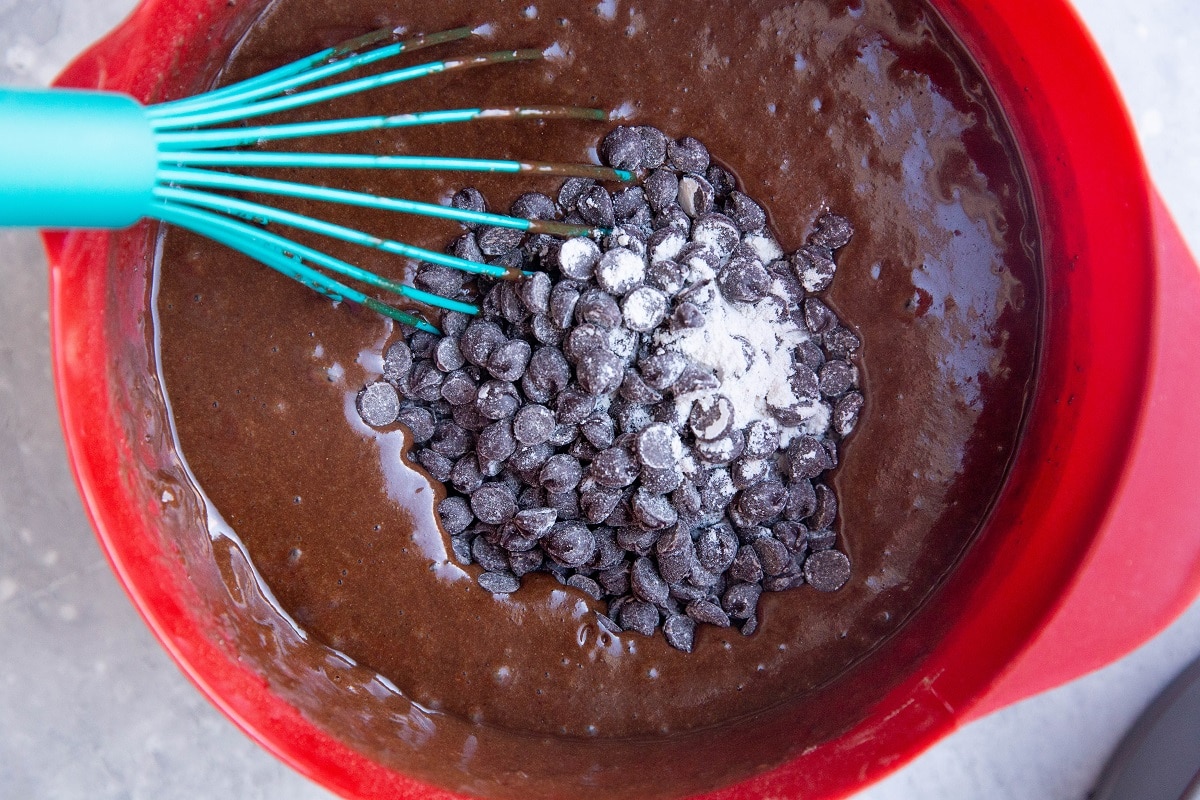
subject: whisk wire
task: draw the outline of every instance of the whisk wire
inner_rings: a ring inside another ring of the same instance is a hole
[[[252,177],[200,169],[159,167],[159,184],[190,185],[236,191],[245,191],[329,202],[481,225],[500,227],[535,233],[551,233],[564,236],[587,236],[596,230],[589,226],[526,219],[435,204],[291,182]]]
[[[537,60],[543,57],[542,51],[534,49],[503,51],[426,63],[347,81],[330,86],[237,106],[193,113],[176,113],[152,119],[152,126],[157,130],[207,126],[242,120],[330,101],[337,98],[441,73],[512,62]]]
[[[307,266],[302,261],[306,260],[337,273],[416,302],[472,315],[479,313],[474,306],[445,298],[384,278],[323,252],[249,224],[201,209],[161,201],[156,209],[159,218],[218,241],[255,258],[262,254],[271,256],[270,266],[336,300],[346,299],[366,305],[371,305],[363,293]],[[401,321],[410,324],[423,321],[411,314],[380,303],[393,312],[388,315],[397,320],[396,314],[406,315]],[[425,322],[423,329],[436,333],[437,329]]]
[[[361,53],[355,51],[395,36],[394,29],[381,29],[262,74],[197,96],[151,106],[148,110],[148,117],[155,119],[202,111],[207,111],[275,96],[299,87],[392,57],[444,43],[460,40],[472,36],[472,29],[467,26],[422,36]]]
[[[373,236],[347,227],[257,203],[193,190],[158,186],[154,191],[157,198],[206,208],[257,222],[272,222],[376,249],[406,258],[437,264],[473,274],[481,274],[499,278],[517,277],[520,272],[499,266],[470,261],[396,241]],[[361,280],[358,275],[347,275]]]
[[[372,130],[405,128],[430,125],[490,120],[537,118],[576,119],[600,121],[608,120],[608,114],[602,110],[569,106],[515,106],[509,107],[444,110],[262,126],[200,130],[157,132],[156,138],[160,151],[223,148],[258,144],[286,139],[350,133]]]
[[[454,171],[511,174],[523,172],[566,177],[584,177],[608,181],[629,181],[631,176],[627,171],[587,164],[428,156],[351,154],[229,151],[219,149],[194,151],[173,151],[162,154],[161,162],[191,167],[251,167],[375,169]]]

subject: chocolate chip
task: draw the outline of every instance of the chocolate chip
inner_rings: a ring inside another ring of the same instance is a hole
[[[652,605],[640,600],[633,599],[628,601],[621,606],[619,614],[619,623],[624,630],[631,631],[650,637],[658,623],[659,617],[657,609]]]
[[[520,582],[514,575],[508,572],[483,572],[477,579],[479,586],[485,590],[494,594],[509,594],[517,591],[520,587]]]
[[[706,170],[705,174],[708,181],[712,184],[717,195],[722,196],[729,195],[736,187],[736,180],[732,173],[725,169],[717,165],[712,165]]]
[[[706,473],[700,486],[701,499],[704,510],[711,512],[723,511],[729,504],[735,496],[737,491],[728,472],[723,469],[713,469]]]
[[[758,583],[763,579],[764,571],[761,563],[753,545],[747,544],[740,547],[729,567],[728,573],[733,579],[749,583]]]
[[[769,575],[763,578],[762,586],[765,591],[777,592],[784,591],[804,584],[804,576],[799,573],[794,573],[789,571],[779,575]]]
[[[479,433],[476,443],[476,450],[480,459],[492,461],[504,461],[515,452],[517,445],[512,423],[508,420],[500,420],[489,425]]]
[[[564,447],[572,443],[578,436],[578,425],[559,422],[556,426],[547,442],[554,447]]]
[[[639,360],[637,367],[641,375],[648,385],[657,390],[662,391],[672,386],[680,377],[689,363],[687,358],[681,354],[674,352],[667,352],[662,354],[650,356]]]
[[[467,529],[474,521],[474,517],[466,500],[461,497],[447,497],[438,503],[438,513],[443,527],[449,535],[453,535],[461,533]]]
[[[676,201],[679,191],[679,179],[672,170],[662,169],[657,169],[646,177],[643,184],[646,200],[656,213],[661,212]]]
[[[544,561],[544,555],[538,548],[526,551],[509,552],[508,557],[511,571],[518,578],[524,575],[542,568]]]
[[[475,562],[481,565],[487,571],[504,571],[508,569],[509,565],[508,555],[498,546],[488,542],[484,536],[477,536],[472,543],[472,554]]]
[[[705,324],[705,318],[703,312],[696,306],[689,302],[681,302],[676,307],[670,319],[672,330],[685,329],[696,329],[703,328]]]
[[[659,571],[663,580],[670,584],[680,584],[690,576],[693,564],[697,561],[696,550],[688,531],[677,528],[661,536],[657,542],[655,548]]]
[[[650,332],[659,326],[666,317],[669,309],[668,299],[660,290],[646,286],[640,286],[629,292],[625,297],[621,305],[622,313],[625,325],[628,329],[643,333]]]
[[[473,436],[455,423],[450,421],[444,421],[437,424],[429,445],[431,449],[451,459],[457,459],[466,453],[473,445]]]
[[[596,180],[589,178],[573,177],[565,180],[558,194],[558,204],[568,211],[574,211],[578,201],[586,191],[596,185]]]
[[[668,144],[668,139],[664,133],[655,127],[642,125],[633,129],[641,138],[644,150],[644,155],[642,161],[642,168],[653,169],[662,166],[666,159]]]
[[[457,191],[451,200],[451,206],[456,209],[479,213],[486,213],[488,208],[485,198],[479,190],[473,187],[468,187]],[[478,227],[477,223],[462,223],[467,227],[473,229]]]
[[[610,350],[609,344],[610,340],[609,331],[601,326],[590,323],[583,323],[570,330],[564,341],[563,350],[565,356],[574,363],[578,364],[584,355],[590,351],[599,349]]]
[[[557,263],[560,273],[566,277],[578,280],[587,280],[591,278],[595,267],[601,256],[600,247],[592,240],[585,237],[575,237],[566,240],[558,250]]]
[[[365,424],[375,427],[384,427],[396,421],[400,411],[400,400],[395,388],[390,382],[380,381],[368,385],[359,392],[356,399],[356,406],[359,414]]]
[[[620,386],[623,376],[623,364],[617,356],[605,350],[596,349],[584,354],[577,364],[577,380],[583,389],[593,395],[601,395],[616,391]]]
[[[687,616],[698,622],[710,624],[722,628],[730,627],[730,620],[728,614],[719,606],[708,600],[701,599],[690,602],[686,610]]]
[[[552,220],[557,218],[558,212],[554,200],[543,194],[535,192],[528,192],[519,196],[513,203],[510,210],[510,214],[515,217],[531,220]]]
[[[721,385],[720,380],[707,368],[694,363],[689,363],[675,383],[670,387],[670,391],[676,395],[718,389]]]
[[[612,444],[615,434],[612,418],[601,412],[597,412],[588,416],[580,425],[580,434],[594,446],[601,449],[607,448]]]
[[[653,494],[664,495],[674,492],[684,482],[683,474],[677,468],[658,469],[647,467],[643,467],[640,477],[641,486]]]
[[[621,311],[615,299],[607,293],[596,289],[589,289],[582,293],[575,310],[576,319],[581,323],[588,323],[609,330],[621,324]]]
[[[698,440],[705,441],[717,440],[729,433],[732,429],[734,417],[734,409],[731,401],[723,395],[702,397],[694,403],[688,418],[688,426],[692,433]]]
[[[738,429],[730,429],[724,434],[715,439],[698,440],[695,444],[695,453],[700,459],[709,464],[718,465],[728,464],[742,455],[745,444],[744,434]]]
[[[824,592],[831,592],[841,588],[849,579],[851,572],[850,562],[846,555],[839,551],[830,549],[814,552],[804,562],[804,578],[814,589]]]
[[[645,276],[645,263],[641,257],[628,248],[618,247],[605,252],[600,258],[595,269],[595,278],[601,289],[616,296],[623,296],[642,283]]]
[[[408,345],[402,340],[398,340],[388,347],[384,357],[383,370],[383,376],[384,380],[396,387],[403,387],[407,385],[413,362],[413,355]]]
[[[816,510],[816,495],[811,481],[803,478],[794,477],[787,485],[788,499],[784,514],[786,519],[797,521],[808,517]]]
[[[611,194],[601,186],[596,185],[585,190],[578,200],[576,210],[585,223],[592,226],[603,228],[610,228],[616,223]]]
[[[814,552],[822,550],[827,550],[833,547],[836,542],[836,532],[831,529],[815,529],[808,531],[806,538],[806,543],[809,549]]]
[[[634,562],[631,569],[631,587],[635,596],[655,606],[662,606],[667,602],[669,590],[668,585],[659,574],[651,559],[642,556]]]
[[[582,517],[578,495],[575,491],[569,490],[561,493],[547,492],[546,497],[547,505],[556,511],[558,519],[564,521],[578,520]]]
[[[820,440],[813,436],[803,435],[793,439],[787,449],[787,457],[792,479],[809,478],[814,478],[827,468],[827,456]]]
[[[582,566],[591,558],[597,548],[595,538],[587,526],[579,523],[563,521],[555,523],[550,532],[543,541],[543,550],[561,566],[574,568]]]
[[[670,162],[677,170],[698,175],[703,175],[710,165],[710,156],[706,147],[698,140],[688,135],[675,141],[667,143],[667,157]]]
[[[557,520],[557,511],[552,508],[528,508],[517,512],[513,519],[515,526],[530,537],[540,538],[548,534]]]
[[[861,346],[861,341],[857,335],[847,328],[838,325],[828,329],[822,334],[821,338],[827,357],[831,359],[839,359],[848,360]]]
[[[836,317],[830,309],[818,298],[809,298],[804,301],[804,316],[806,325],[811,333],[818,334],[823,332],[836,323]]]
[[[407,428],[416,444],[421,444],[426,442],[432,437],[436,423],[431,412],[423,407],[411,406],[400,409],[394,419]]]
[[[679,434],[663,423],[653,423],[644,428],[637,436],[635,451],[640,462],[647,467],[663,470],[675,467],[682,455],[682,445]]]
[[[626,560],[599,572],[597,578],[600,583],[607,593],[611,595],[624,595],[630,591],[630,565]]]
[[[687,653],[691,653],[693,649],[696,622],[688,616],[680,614],[667,616],[662,625],[664,636],[669,646]]]
[[[824,484],[816,484],[814,488],[816,499],[816,504],[809,523],[810,527],[817,529],[831,528],[836,517],[837,509],[837,500],[833,490]]]
[[[650,493],[646,489],[638,487],[631,500],[631,510],[634,518],[639,525],[648,530],[660,530],[674,525],[678,518],[677,512],[666,497]]]
[[[530,329],[533,337],[539,344],[556,346],[561,344],[563,337],[563,331],[556,327],[546,315],[538,314],[533,317],[530,323]]]
[[[760,230],[765,226],[767,221],[765,212],[762,207],[743,193],[736,191],[731,191],[725,205],[725,214],[734,221],[741,232],[748,233]]]
[[[659,230],[669,228],[680,232],[687,236],[690,232],[691,219],[679,203],[672,203],[661,210],[656,214],[652,222],[653,230]]]
[[[524,445],[536,445],[545,442],[554,430],[556,423],[553,413],[545,407],[537,404],[527,404],[517,411],[513,418],[512,427],[512,432],[517,441]]]
[[[496,420],[511,417],[521,405],[520,397],[514,385],[510,382],[498,380],[488,380],[480,386],[477,395],[475,404],[480,413],[489,419]]]
[[[552,286],[549,276],[543,272],[535,272],[519,280],[516,288],[518,296],[525,307],[532,314],[545,314],[549,307],[549,298]]]
[[[652,405],[662,402],[663,398],[662,394],[650,387],[635,369],[627,368],[624,373],[624,377],[619,392],[621,398],[631,403],[642,405]]]
[[[515,515],[517,510],[514,492],[506,485],[499,483],[489,483],[483,485],[471,496],[470,501],[471,508],[476,517],[486,524],[498,525],[510,519]]]
[[[483,477],[478,466],[478,457],[469,453],[454,463],[449,479],[454,489],[465,494],[471,494],[483,484]]]
[[[823,365],[825,361],[825,356],[822,350],[815,342],[809,340],[802,343],[796,347],[793,356],[797,364],[803,365],[810,369],[813,373]]]
[[[837,434],[844,437],[849,435],[857,423],[858,416],[864,402],[863,396],[858,392],[850,392],[838,400],[834,408],[832,419],[832,425]]]
[[[770,292],[772,280],[760,261],[756,257],[734,256],[728,262],[717,274],[717,282],[723,296],[732,301],[744,303],[756,303],[767,297]]]
[[[466,430],[476,431],[480,431],[493,421],[481,415],[472,400],[471,405],[455,406],[452,407],[452,414],[454,421]]]
[[[715,193],[710,183],[703,177],[689,174],[682,177],[679,182],[678,195],[678,206],[688,218],[698,218],[712,211],[715,200]]]
[[[416,457],[418,462],[426,471],[433,480],[443,483],[449,479],[454,463],[449,458],[429,449],[419,451]]]
[[[740,492],[737,499],[737,508],[744,518],[753,523],[759,523],[771,520],[779,516],[787,505],[787,492],[783,484],[776,480],[765,480],[750,487]]]
[[[645,196],[645,190],[640,186],[631,186],[613,193],[613,201],[614,213],[617,218],[624,221],[638,213],[640,209],[648,206]]]
[[[721,213],[709,212],[698,218],[693,225],[691,238],[694,243],[708,249],[717,256],[718,263],[731,255],[740,243],[740,231],[732,219]],[[748,251],[745,255],[754,256],[753,251]]]
[[[521,340],[513,340],[495,347],[489,357],[487,367],[488,371],[496,378],[510,382],[517,381],[524,373],[528,365],[531,354],[531,348],[528,342]]]
[[[838,249],[846,245],[850,240],[854,233],[853,227],[849,220],[837,214],[827,212],[816,220],[813,233],[809,237],[810,243],[832,249]]]
[[[854,367],[846,361],[838,360],[829,360],[821,367],[818,373],[820,392],[827,397],[837,397],[849,390],[854,384],[856,380],[856,373]]]
[[[603,163],[618,169],[629,170],[637,170],[641,168],[646,157],[646,142],[636,129],[630,127],[618,126],[608,133],[601,142],[599,150]]]
[[[582,476],[582,468],[578,459],[566,454],[559,454],[550,457],[542,467],[539,474],[539,480],[542,486],[549,492],[557,493],[570,491],[577,486]]]
[[[457,406],[474,403],[477,393],[476,382],[464,371],[460,369],[448,374],[441,387],[441,396],[452,405]]]
[[[566,585],[581,591],[590,597],[595,600],[600,600],[604,596],[604,592],[601,587],[595,580],[580,574],[576,574],[568,578]]]
[[[752,546],[765,575],[771,576],[784,574],[792,564],[791,554],[783,543],[768,536],[753,540]]]
[[[475,320],[468,325],[459,340],[459,348],[466,361],[480,367],[486,366],[488,359],[495,348],[506,340],[502,330],[493,322],[485,320]]]
[[[520,229],[495,226],[482,226],[476,233],[476,239],[481,250],[485,256],[495,257],[503,255],[517,248],[524,234]]]
[[[702,529],[696,540],[696,550],[699,563],[706,570],[715,574],[722,574],[731,564],[738,551],[738,542],[736,537],[727,525],[721,524]]]
[[[526,376],[535,385],[543,387],[554,393],[561,391],[566,388],[570,379],[570,366],[560,350],[552,347],[542,347],[535,351],[531,357]]]
[[[722,597],[722,608],[734,619],[747,620],[755,616],[758,602],[762,592],[758,585],[750,583],[735,583],[726,590]]]
[[[549,311],[548,316],[551,322],[557,327],[564,330],[568,329],[572,324],[576,305],[580,295],[579,289],[570,282],[560,282],[552,288],[549,300]]]
[[[469,536],[459,535],[451,536],[451,547],[452,555],[459,564],[465,566],[473,563],[470,540]]]

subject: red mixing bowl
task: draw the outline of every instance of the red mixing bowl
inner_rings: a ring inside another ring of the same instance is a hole
[[[1077,16],[1061,0],[933,0],[988,78],[1009,120],[1032,185],[1045,253],[1045,333],[1035,397],[1015,463],[987,524],[955,570],[916,616],[876,654],[861,682],[890,677],[851,730],[804,750],[776,769],[714,793],[712,797],[842,797],[889,773],[959,726],[1015,701],[1088,672],[1128,652],[1167,625],[1200,591],[1200,417],[1192,409],[1200,390],[1194,343],[1200,342],[1200,273],[1150,183],[1114,83]],[[231,556],[214,571],[212,550],[177,535],[179,514],[164,406],[158,396],[149,314],[154,230],[148,225],[117,234],[78,232],[45,235],[50,264],[53,349],[59,402],[70,459],[94,527],[118,577],[147,622],[185,673],[236,724],[282,760],[334,791],[353,798],[452,798],[372,758],[309,720],[284,676],[242,660],[230,620],[255,609],[220,586],[220,575],[243,567]],[[221,0],[146,0],[124,24],[78,59],[58,80],[58,85],[123,90],[149,102],[195,92],[211,74],[213,52],[226,52],[258,9]]]

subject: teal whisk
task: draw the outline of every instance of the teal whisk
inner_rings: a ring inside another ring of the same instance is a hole
[[[237,174],[229,169],[265,167],[364,168],[546,174],[626,181],[630,173],[593,165],[409,155],[329,154],[248,151],[240,148],[261,143],[360,131],[515,118],[609,119],[603,110],[565,106],[528,106],[445,110],[250,127],[244,121],[436,74],[542,58],[541,50],[510,50],[434,61],[300,91],[303,87],[391,57],[472,36],[470,27],[400,40],[400,30],[381,29],[247,80],[189,98],[145,106],[126,95],[93,91],[0,89],[0,226],[63,228],[125,228],[146,217],[189,229],[245,254],[336,301],[350,300],[405,323],[436,333],[429,322],[351,287],[334,275],[423,304],[475,315],[478,308],[381,277],[277,233],[278,227],[307,231],[412,259],[494,277],[514,277],[510,268],[474,262],[220,193],[230,191],[302,198],[562,236],[584,236],[604,233],[588,226],[518,218],[427,203]]]

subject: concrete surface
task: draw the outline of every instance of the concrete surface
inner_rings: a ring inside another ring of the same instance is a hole
[[[48,357],[45,265],[36,237],[31,234],[0,231],[0,545],[0,798],[124,799],[220,798],[314,800],[331,796],[279,764],[233,728],[191,688],[143,626],[105,564],[83,514],[66,464],[54,406]],[[964,800],[1076,800],[1084,797],[1119,737],[1153,695],[1200,652],[1200,604],[1196,604],[1168,630],[1127,658],[1097,673],[993,715],[958,732],[885,781],[861,793],[855,800]],[[1110,60],[1125,93],[1154,176],[1196,252],[1200,244],[1200,14],[1195,0],[1077,0],[1077,5]],[[87,43],[115,24],[134,5],[133,0],[0,0],[0,84],[44,84]]]

